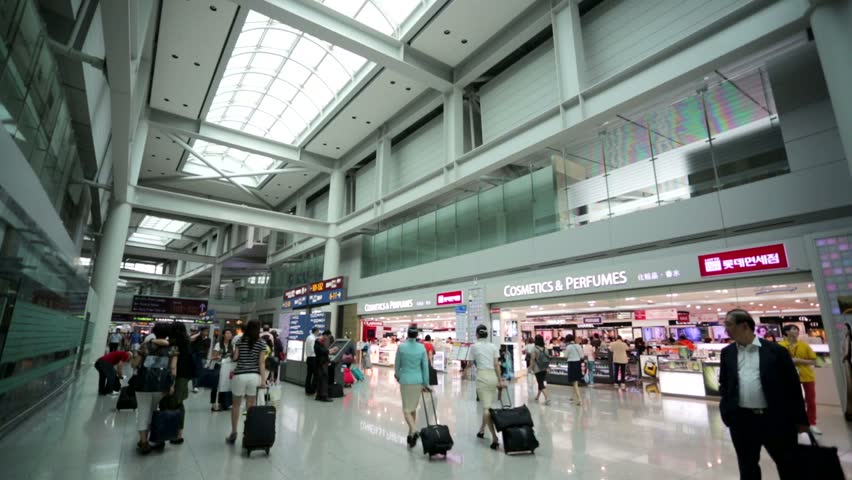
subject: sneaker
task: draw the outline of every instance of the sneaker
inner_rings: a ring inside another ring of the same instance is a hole
[[[823,433],[819,428],[814,425],[815,426],[810,426],[810,432],[815,435],[822,435]]]

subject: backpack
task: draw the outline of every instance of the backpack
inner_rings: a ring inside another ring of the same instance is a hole
[[[547,354],[545,349],[536,346],[537,351],[536,360],[536,367],[538,371],[546,371],[548,367],[551,360],[551,356]]]

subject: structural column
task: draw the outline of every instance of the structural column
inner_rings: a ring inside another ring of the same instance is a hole
[[[176,264],[175,275],[175,280],[173,288],[173,297],[179,297],[181,293],[182,282],[180,278],[183,274],[185,269],[185,260],[178,260]]]
[[[445,164],[453,164],[464,152],[464,115],[463,92],[460,88],[454,87],[452,90],[444,94],[443,105],[443,137],[445,152]]]
[[[852,0],[834,0],[832,1],[812,2],[817,4],[812,13],[811,24],[830,97],[846,158],[852,174],[852,89],[852,55],[849,50],[852,43]]]
[[[575,97],[581,92],[583,84],[583,75],[585,71],[584,50],[578,4],[578,0],[570,0],[559,10],[553,11],[552,15],[554,38],[560,93],[560,101],[564,102]]]
[[[120,270],[132,209],[129,204],[121,202],[114,202],[111,207],[105,223],[92,279],[92,287],[98,295],[97,309],[94,313],[94,322],[89,361],[102,355],[105,349],[108,330],[112,316]]]
[[[219,299],[220,295],[219,292],[221,284],[222,270],[222,264],[217,263],[212,266],[211,272],[211,277],[208,301],[208,308],[210,302],[214,300]]]
[[[333,223],[339,221],[342,216],[345,185],[345,171],[337,169],[331,173],[329,194],[328,215],[328,222]],[[340,274],[340,255],[341,247],[339,238],[329,237],[326,242],[324,252],[323,275],[323,279],[333,278]],[[338,332],[338,309],[336,304],[332,304],[331,309],[331,315],[330,328],[332,332]]]

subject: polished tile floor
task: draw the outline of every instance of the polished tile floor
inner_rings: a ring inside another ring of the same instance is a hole
[[[558,478],[654,480],[738,478],[733,449],[715,403],[661,396],[635,388],[622,393],[605,386],[583,389],[584,407],[572,406],[568,388],[552,386],[553,405],[534,404],[525,377],[512,385],[516,401],[530,404],[541,446],[535,455],[510,456],[487,449],[488,440],[477,440],[474,435],[479,425],[472,382],[444,375],[436,391],[439,420],[450,426],[456,444],[446,459],[427,460],[419,446],[411,451],[404,446],[406,431],[400,411],[400,399],[390,369],[379,367],[368,373],[367,381],[347,390],[346,397],[325,405],[305,397],[301,388],[284,383],[278,411],[277,440],[270,456],[257,452],[249,459],[223,441],[229,430],[228,413],[210,413],[206,390],[192,396],[188,402],[186,443],[143,458],[135,453],[134,411],[115,412],[115,397],[98,397],[95,392],[96,377],[92,370],[41,413],[0,441],[0,477],[5,480],[80,479],[208,480],[219,479],[317,479],[334,478],[382,480],[404,478],[441,479],[551,479]],[[837,408],[822,407],[821,422],[824,443],[838,446],[847,471],[852,473],[852,436]],[[764,478],[777,478],[773,463],[763,454]]]

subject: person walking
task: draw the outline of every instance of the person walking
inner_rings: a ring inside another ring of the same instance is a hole
[[[228,405],[232,402],[222,402],[220,398],[230,395],[230,374],[232,370],[233,344],[233,331],[227,327],[220,336],[219,341],[214,346],[212,357],[212,368],[219,373],[217,384],[211,390],[210,397],[211,411],[220,411],[227,408],[221,404],[225,403]]]
[[[362,367],[365,371],[372,368],[372,362],[370,357],[371,353],[371,349],[372,343],[369,341],[364,341],[361,347],[362,361]]]
[[[315,349],[315,344],[319,330],[317,327],[313,327],[305,341],[306,369],[305,390],[305,394],[309,396],[316,394],[317,386],[317,363]]]
[[[314,349],[316,361],[316,395],[315,400],[323,402],[332,402],[328,395],[330,356],[338,352],[336,347],[330,348],[333,342],[332,335],[330,330],[325,330],[320,337],[314,343]]]
[[[98,395],[106,395],[117,392],[116,388],[123,376],[123,368],[126,363],[130,361],[131,356],[128,352],[122,351],[113,351],[102,356],[94,363],[94,367],[97,371],[99,375],[98,386]]]
[[[267,347],[266,342],[260,339],[260,321],[251,319],[247,324],[243,334],[235,344],[233,354],[233,360],[236,364],[231,382],[231,387],[233,399],[233,404],[231,412],[231,433],[226,439],[227,444],[235,444],[237,437],[238,424],[241,413],[241,407],[244,398],[247,410],[255,405],[258,389],[264,387],[266,375],[265,360]]]
[[[151,445],[148,440],[148,433],[153,414],[164,395],[174,393],[177,370],[177,349],[169,344],[168,339],[171,329],[168,323],[156,323],[151,331],[151,335],[140,345],[139,354],[134,360],[137,372],[130,382],[134,389],[137,401],[136,420],[136,427],[139,437],[137,444],[137,452],[143,455],[147,455],[153,450],[160,450],[165,447],[165,443]]]
[[[193,353],[191,341],[185,325],[179,322],[173,322],[171,328],[169,339],[170,345],[176,348],[178,353],[177,360],[177,372],[175,380],[175,386],[173,394],[167,400],[169,409],[174,410],[181,410],[185,412],[184,401],[189,397],[189,384],[192,379],[196,377],[196,365]],[[177,439],[171,440],[171,444],[181,444],[185,442],[182,433],[184,428],[186,413],[181,418]]]
[[[118,328],[110,334],[108,342],[109,352],[114,352],[118,350],[122,340],[122,336]]]
[[[816,425],[816,392],[815,385],[816,375],[814,369],[817,357],[814,351],[808,343],[799,341],[800,329],[795,325],[786,325],[783,330],[785,335],[785,339],[777,344],[787,349],[797,369],[800,382],[804,391],[805,405],[811,432],[816,435],[821,435],[822,433]]]
[[[621,389],[626,389],[626,377],[627,365],[629,361],[628,354],[629,347],[623,340],[621,336],[617,336],[615,341],[611,342],[608,347],[612,354],[613,374],[614,384]]]
[[[400,385],[403,415],[408,428],[407,441],[410,449],[416,445],[419,435],[416,430],[416,414],[422,392],[431,392],[429,385],[429,365],[426,348],[416,340],[419,332],[416,324],[411,324],[407,331],[407,340],[399,344],[394,363],[395,378]]]
[[[538,391],[534,400],[538,401],[541,395],[544,395],[545,401],[545,405],[550,405],[551,402],[546,391],[546,383],[545,383],[549,361],[549,357],[545,349],[545,344],[542,335],[535,335],[534,348],[532,353],[530,362],[532,366],[532,370],[538,385]]]
[[[142,339],[141,335],[137,329],[134,329],[130,336],[131,350],[132,352],[136,352],[141,344]]]
[[[573,387],[575,397],[574,401],[577,406],[582,405],[582,401],[579,386],[579,382],[582,376],[582,371],[581,363],[584,357],[584,353],[582,347],[575,343],[575,339],[574,335],[570,334],[565,337],[566,341],[566,345],[564,355],[568,364],[567,373],[568,381]]]
[[[489,429],[492,441],[490,445],[491,449],[496,450],[499,446],[498,437],[489,410],[494,401],[495,393],[505,388],[505,382],[502,376],[502,369],[500,363],[500,354],[497,346],[488,341],[488,328],[481,323],[476,329],[477,342],[471,347],[470,355],[477,370],[476,391],[480,409],[481,424],[476,438],[484,438],[486,426]]]
[[[584,338],[582,343],[582,347],[586,364],[586,382],[589,386],[594,384],[594,365],[596,349],[590,342],[588,338]]]
[[[798,373],[787,349],[775,343],[762,341],[755,335],[755,321],[746,310],[735,309],[727,312],[724,325],[728,336],[735,341],[721,351],[719,390],[721,395],[720,411],[723,422],[729,429],[736,454],[741,478],[749,480],[762,478],[759,463],[761,446],[765,448],[775,463],[781,480],[792,480],[800,478],[795,452],[798,432],[808,432],[809,424],[802,395]]]
[[[210,351],[211,343],[209,336],[209,329],[203,328],[190,338],[192,359],[195,367],[195,375],[192,380],[193,386],[193,393],[198,393],[198,388],[199,378],[204,369]]]

